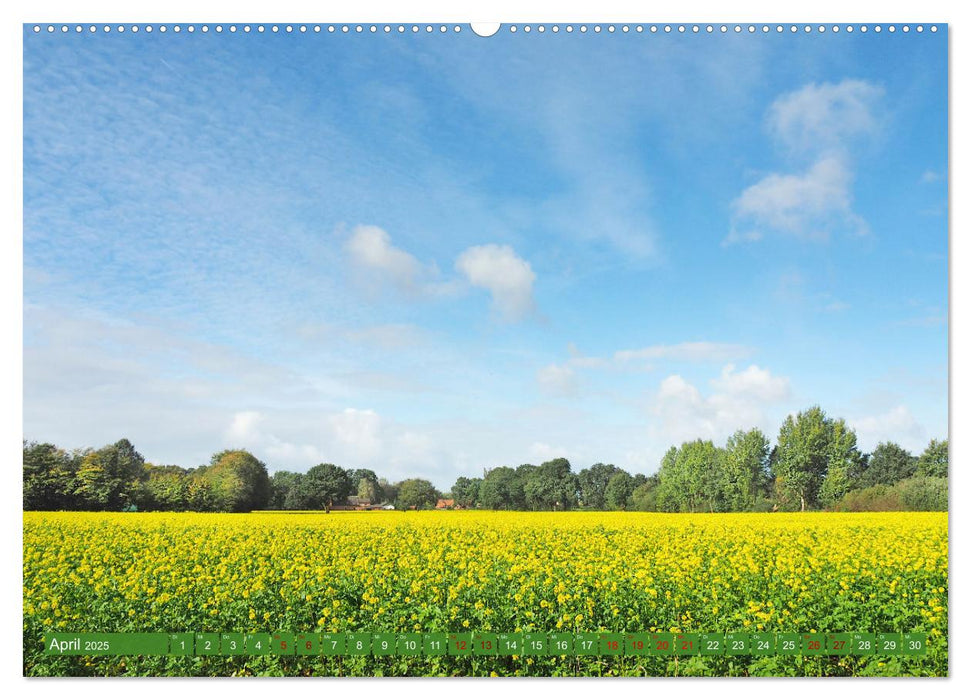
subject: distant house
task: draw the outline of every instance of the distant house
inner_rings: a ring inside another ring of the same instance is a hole
[[[455,504],[454,499],[438,499],[435,509],[455,509]]]
[[[346,505],[333,506],[332,510],[355,511],[386,510],[394,508],[389,504],[374,504],[368,499],[357,496],[348,496]]]

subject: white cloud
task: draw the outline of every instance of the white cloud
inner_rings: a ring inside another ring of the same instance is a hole
[[[367,273],[366,279],[371,283],[375,278],[406,294],[425,297],[453,295],[461,290],[464,285],[457,279],[440,281],[438,268],[434,264],[424,265],[409,253],[393,245],[389,234],[378,226],[360,225],[355,227],[345,244],[345,249],[356,268]],[[456,258],[455,268],[470,285],[488,290],[492,297],[493,307],[504,320],[513,321],[522,319],[535,309],[532,287],[536,277],[529,263],[518,256],[512,248],[506,245],[487,244],[469,247]],[[401,326],[373,329],[368,339],[398,341],[405,329]]]
[[[936,182],[942,179],[943,177],[941,173],[931,170],[927,170],[921,175],[920,182],[924,184],[928,184]]]
[[[658,421],[650,428],[654,438],[672,444],[699,438],[722,442],[736,430],[758,427],[770,433],[774,427],[767,410],[770,406],[790,398],[789,378],[773,376],[769,371],[753,365],[745,370],[736,372],[733,365],[726,365],[718,378],[710,381],[714,392],[706,396],[696,387],[677,374],[666,377],[660,384],[653,401],[652,412]]]
[[[559,446],[555,447],[543,442],[533,442],[529,448],[529,455],[530,459],[537,463],[540,463],[561,457],[568,457],[568,451],[564,448]]]
[[[773,173],[747,188],[733,203],[733,228],[723,243],[760,240],[767,231],[779,232],[805,238],[826,239],[835,230],[847,230],[857,234],[866,234],[866,224],[852,209],[852,196],[850,190],[852,175],[843,158],[836,156],[827,156],[818,161],[802,174],[783,174]]]
[[[660,385],[657,396],[658,400],[663,402],[673,400],[682,403],[696,405],[702,403],[702,398],[699,390],[687,382],[679,375],[671,375],[663,380]]]
[[[654,345],[639,349],[617,351],[613,358],[620,362],[628,362],[634,360],[667,360],[697,362],[721,362],[743,358],[749,356],[753,353],[753,349],[744,345],[725,343],[702,342],[688,342],[666,345]]]
[[[488,290],[492,296],[494,307],[505,320],[519,320],[534,310],[535,306],[531,287],[536,277],[529,263],[516,255],[515,251],[509,246],[492,244],[469,247],[456,260],[455,267],[474,286]]]
[[[839,83],[810,84],[779,97],[769,108],[767,121],[770,134],[783,150],[812,162],[803,172],[770,173],[746,189],[732,203],[732,221],[729,234],[722,240],[722,245],[758,241],[773,232],[810,239],[825,240],[834,232],[846,231],[861,235],[869,232],[866,223],[852,208],[853,171],[850,155],[861,141],[876,134],[880,126],[878,106],[884,93],[882,88],[864,81],[847,79]]]
[[[785,147],[796,152],[816,153],[846,148],[850,141],[871,135],[878,129],[877,106],[885,91],[880,87],[861,80],[847,79],[837,84],[829,83],[807,85],[798,90],[780,96],[769,108],[768,125],[771,134]]]
[[[237,412],[233,417],[232,422],[226,433],[226,437],[232,441],[238,441],[244,443],[250,440],[254,440],[259,437],[258,426],[262,419],[262,415],[256,411]]]
[[[921,450],[926,446],[927,432],[905,405],[900,404],[883,414],[867,416],[848,420],[849,425],[857,432],[858,442],[862,450],[871,451],[881,442],[892,441],[913,452]]]
[[[335,438],[346,446],[353,446],[355,454],[361,459],[367,460],[373,458],[380,452],[382,445],[382,440],[379,433],[381,426],[381,418],[375,411],[346,408],[341,413],[330,416],[329,422]]]
[[[542,390],[546,393],[555,396],[573,396],[577,394],[577,379],[575,371],[567,364],[551,364],[537,371],[537,380]]]
[[[354,228],[345,244],[345,250],[356,265],[379,275],[401,291],[416,292],[424,274],[424,269],[420,262],[410,254],[392,245],[390,235],[380,227],[368,225],[359,225]]]
[[[719,378],[711,381],[712,387],[721,393],[733,396],[750,396],[766,402],[781,401],[791,395],[789,378],[773,376],[767,369],[762,369],[753,364],[744,370],[736,372],[733,364],[728,364],[723,369]]]

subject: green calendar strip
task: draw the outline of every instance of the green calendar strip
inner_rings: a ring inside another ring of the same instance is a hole
[[[152,655],[197,656],[272,655],[277,656],[449,656],[462,657],[533,656],[754,656],[771,655],[794,656],[924,656],[927,652],[927,635],[923,633],[641,633],[603,632],[577,633],[499,633],[483,632],[404,634],[384,632],[312,633],[275,632],[270,633],[51,633],[42,639],[46,655],[59,656]]]

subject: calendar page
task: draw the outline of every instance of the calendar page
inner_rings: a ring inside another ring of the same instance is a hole
[[[23,673],[27,677],[881,677],[948,676],[949,277],[947,23],[268,23],[28,23],[23,26]]]

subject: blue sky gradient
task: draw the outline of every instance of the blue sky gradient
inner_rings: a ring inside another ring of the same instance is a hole
[[[669,445],[700,436],[722,442],[734,429],[759,426],[773,438],[784,415],[817,404],[854,425],[864,451],[889,438],[914,451],[947,434],[947,31],[903,34],[500,34],[485,40],[466,30],[459,34],[35,34],[24,31],[24,437],[72,447],[99,446],[126,436],[150,461],[195,466],[225,446],[247,447],[274,469],[304,470],[321,461],[371,469],[391,479],[422,475],[442,488],[489,467],[567,456],[577,470],[599,461],[650,474]]]

